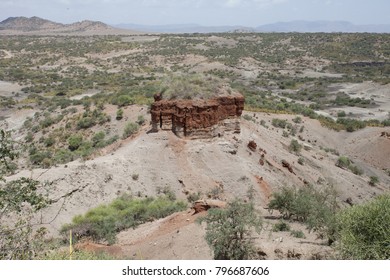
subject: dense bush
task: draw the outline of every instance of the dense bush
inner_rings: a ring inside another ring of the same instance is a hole
[[[73,151],[77,150],[81,145],[83,141],[83,139],[82,135],[78,134],[77,134],[70,136],[68,139],[68,145],[70,150]]]
[[[335,215],[338,208],[338,205],[336,201],[336,194],[333,188],[327,188],[318,190],[312,186],[308,186],[298,189],[295,188],[283,187],[280,192],[275,192],[268,206],[270,210],[278,210],[285,219],[294,219],[305,223],[309,229],[317,232],[322,237],[327,237],[331,243],[334,239],[335,229]]]
[[[350,166],[351,162],[348,157],[344,156],[340,156],[337,161],[336,166],[337,166],[341,168],[348,168]]]
[[[274,232],[285,231],[290,231],[290,225],[283,221],[279,221],[279,222],[273,225],[273,230]]]
[[[122,138],[125,139],[134,134],[137,133],[138,129],[139,129],[139,125],[136,123],[131,122],[127,123],[124,129],[124,130]]]
[[[275,127],[284,128],[282,129],[286,128],[287,122],[286,120],[278,119],[272,119],[272,125]]]
[[[91,118],[93,117],[83,117],[82,119],[78,121],[77,126],[78,129],[86,129],[91,127],[95,125],[96,123],[95,119]]]
[[[339,242],[338,248],[343,259],[366,259],[383,260],[390,259],[390,195],[386,194],[378,197],[372,201],[362,205],[357,205],[340,212],[337,216],[337,222],[338,228],[337,235]]]
[[[346,131],[351,132],[361,129],[366,127],[366,122],[358,120],[347,118],[339,118],[337,121],[337,123],[342,124],[345,128]]]

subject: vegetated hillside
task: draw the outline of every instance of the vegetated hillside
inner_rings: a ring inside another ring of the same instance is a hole
[[[343,208],[369,201],[380,194],[389,191],[389,95],[389,35],[361,34],[196,34],[196,35],[57,37],[2,36],[0,43],[1,128],[11,131],[13,138],[23,145],[13,177],[26,176],[52,182],[47,192],[52,204],[37,214],[38,222],[47,227],[51,236],[58,236],[62,226],[70,222],[75,215],[82,215],[92,208],[126,194],[141,198],[155,196],[168,190],[184,201],[206,198],[230,201],[236,197],[247,199],[248,190],[254,189],[256,206],[264,218],[264,230],[256,239],[259,258],[324,258],[332,254],[333,248],[326,245],[326,239],[319,239],[300,222],[288,221],[291,231],[273,231],[273,226],[280,221],[280,213],[266,209],[273,194],[285,186],[305,188],[310,185],[322,190],[332,186],[337,190],[337,201]],[[164,91],[172,77],[184,77],[185,83],[192,83],[201,91],[215,88],[215,81],[221,82],[226,90],[238,91],[245,96],[246,110],[241,118],[241,134],[228,134],[205,140],[190,140],[178,138],[170,132],[151,133],[149,106],[155,93]],[[204,240],[204,227],[192,222],[199,216],[187,211],[141,225],[138,229],[122,231],[116,238],[123,255],[138,258],[212,258],[211,253]],[[292,236],[293,230],[297,236],[306,236],[306,240]]]

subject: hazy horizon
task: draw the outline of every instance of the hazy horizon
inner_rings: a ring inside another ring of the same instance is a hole
[[[390,1],[384,0],[374,0],[370,1],[360,0],[248,0],[215,0],[211,1],[201,0],[167,0],[163,1],[153,0],[79,0],[34,0],[28,1],[18,0],[0,1],[0,21],[10,17],[22,16],[29,17],[35,16],[62,23],[71,23],[83,20],[90,20],[101,21],[111,25],[124,24],[155,25],[184,24],[196,24],[204,26],[211,26],[238,25],[252,27],[279,22],[284,22],[300,20],[307,21],[347,21],[357,25],[378,24],[390,24],[388,13],[390,9]]]

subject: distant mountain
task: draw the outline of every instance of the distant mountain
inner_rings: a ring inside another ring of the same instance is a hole
[[[92,21],[86,20],[70,24],[64,24],[58,23],[37,17],[33,17],[29,18],[25,17],[10,17],[0,23],[0,32],[2,33],[6,32],[10,33],[23,34],[92,34],[90,35],[97,34],[127,34],[134,33],[134,31],[126,30],[121,30],[110,26],[102,22],[98,21]]]
[[[244,32],[254,31],[253,28],[246,27],[242,26],[205,26],[194,24],[183,24],[161,25],[148,25],[126,24],[119,24],[114,27],[127,29],[131,29],[140,31],[145,32],[168,33],[220,33],[237,31]]]
[[[27,17],[10,17],[0,23],[0,30],[15,30],[28,32],[30,31],[45,30],[56,29],[60,28],[64,26],[63,24],[57,23],[37,17],[25,18]]]
[[[383,33],[390,33],[390,25],[355,25],[349,22],[345,21],[292,21],[290,22],[281,22],[270,24],[258,26],[255,30],[258,32],[302,32],[300,33],[309,32],[324,32],[328,33],[335,32],[344,32],[342,33],[351,32],[351,33],[358,32]]]
[[[209,33],[232,32],[299,32],[303,33],[310,32],[324,32],[328,33],[335,32],[352,32],[350,33],[359,32],[384,33],[390,33],[390,25],[356,25],[346,21],[292,21],[290,22],[281,22],[259,26],[255,28],[242,26],[203,26],[195,24],[162,25],[153,25],[121,24],[115,26],[120,28],[137,30],[145,32],[170,33]]]
[[[194,24],[153,25],[121,24],[111,26],[99,21],[89,21],[87,20],[70,24],[63,24],[36,17],[26,18],[28,17],[10,17],[0,23],[0,34],[8,34],[12,33],[21,34],[85,34],[89,35],[110,34],[132,34],[141,32],[158,33],[214,33],[237,32],[298,32],[302,33],[309,32],[324,32],[328,33],[335,32],[348,32],[353,33],[358,32],[381,33],[390,33],[390,25],[356,25],[346,21],[302,21],[280,22],[259,26],[255,28],[242,26],[205,26]]]

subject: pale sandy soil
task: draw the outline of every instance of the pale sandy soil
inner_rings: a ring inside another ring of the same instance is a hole
[[[321,187],[332,185],[338,190],[340,203],[347,208],[344,202],[349,197],[356,203],[368,200],[376,195],[389,190],[390,179],[381,168],[389,167],[390,139],[380,137],[381,128],[369,128],[353,133],[331,131],[320,126],[316,120],[304,118],[305,129],[298,141],[311,149],[300,152],[305,161],[304,166],[297,164],[298,156],[291,154],[287,148],[292,138],[282,137],[282,130],[272,127],[271,120],[276,117],[290,120],[295,116],[287,115],[273,115],[245,112],[255,118],[256,122],[242,120],[242,130],[240,134],[205,140],[190,140],[180,139],[170,132],[148,133],[150,126],[146,124],[134,138],[127,139],[103,151],[101,156],[84,162],[76,161],[47,170],[41,169],[25,170],[15,176],[31,176],[43,181],[54,181],[49,190],[49,197],[58,201],[38,215],[37,219],[48,227],[50,234],[57,236],[62,225],[70,222],[75,215],[83,214],[88,210],[102,203],[108,203],[122,194],[129,193],[134,195],[149,196],[156,196],[157,189],[169,186],[176,194],[179,199],[187,200],[185,193],[201,192],[203,197],[214,188],[219,187],[221,199],[228,201],[236,197],[245,198],[248,190],[251,186],[255,188],[256,206],[265,218],[265,228],[261,235],[257,237],[256,242],[267,258],[287,258],[288,251],[301,254],[301,258],[313,258],[317,253],[323,255],[330,249],[322,244],[323,240],[317,240],[315,234],[307,232],[302,225],[293,223],[292,227],[304,231],[307,239],[295,239],[287,233],[271,233],[271,224],[276,222],[277,213],[270,214],[265,208],[273,192],[284,186],[304,186],[303,180]],[[204,240],[204,227],[194,223],[196,218],[189,210],[118,234],[118,245],[121,249],[123,256],[140,259],[211,259],[211,252]],[[334,166],[338,157],[320,149],[320,146],[335,149],[348,156],[366,172],[362,177]],[[264,167],[259,164],[260,151],[252,152],[247,147],[249,140],[254,140],[260,149],[266,150]],[[129,118],[136,117],[143,109],[136,106],[130,106],[128,110]],[[381,179],[377,187],[368,186],[370,175],[376,175]],[[293,166],[294,174],[282,167],[281,160],[286,160]],[[259,125],[260,120],[265,120],[269,128]],[[133,173],[139,175],[138,181],[132,178]],[[115,112],[115,105],[106,109]]]

